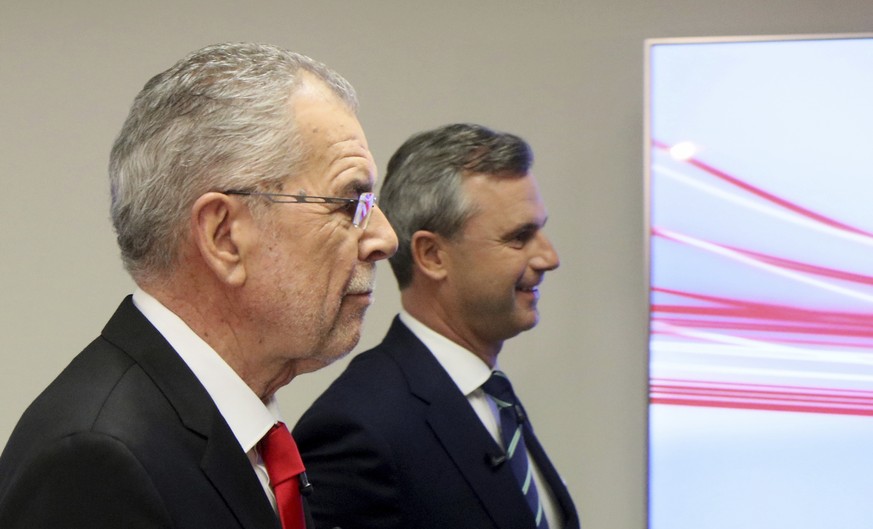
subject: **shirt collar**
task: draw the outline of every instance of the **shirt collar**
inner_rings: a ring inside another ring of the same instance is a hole
[[[207,391],[244,451],[248,453],[280,418],[277,402],[274,396],[265,404],[211,346],[203,340],[180,318],[144,290],[137,288],[133,294],[133,301],[135,305],[181,357]]]
[[[430,351],[465,396],[469,396],[473,392],[480,388],[491,375],[491,368],[472,352],[433,330],[415,318],[403,309],[399,315],[400,319],[410,330]]]

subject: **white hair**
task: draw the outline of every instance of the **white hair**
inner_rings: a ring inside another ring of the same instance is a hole
[[[172,269],[186,235],[190,206],[205,192],[258,187],[275,188],[294,173],[304,154],[288,100],[301,84],[301,73],[306,72],[323,82],[355,113],[358,105],[355,91],[347,81],[324,65],[305,56],[273,46],[247,43],[213,45],[194,52],[151,79],[137,96],[111,152],[109,170],[111,193],[111,215],[125,267],[135,280],[158,278]]]

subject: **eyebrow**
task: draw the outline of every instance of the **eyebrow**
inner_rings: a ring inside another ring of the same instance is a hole
[[[373,184],[368,179],[362,178],[354,178],[346,183],[341,190],[342,195],[352,195],[356,197],[363,193],[370,192],[373,190]]]
[[[529,229],[544,229],[549,219],[549,216],[545,216],[541,219],[529,220],[518,225],[518,229],[526,228]]]
[[[364,179],[355,178],[346,182],[336,193],[328,193],[334,196],[341,197],[358,198],[360,194],[373,191],[373,187],[372,183]],[[306,196],[313,195],[303,188],[300,188],[296,194]]]
[[[532,233],[536,233],[544,229],[549,217],[547,216],[543,218],[541,223],[534,221],[523,222],[523,223],[516,225],[506,231],[505,237],[508,239],[513,237],[518,234],[527,232]]]

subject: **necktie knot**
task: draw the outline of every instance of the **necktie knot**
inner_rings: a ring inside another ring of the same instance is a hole
[[[274,487],[300,474],[305,470],[302,460],[295,442],[284,423],[278,421],[268,432],[261,441],[259,446],[261,455],[268,472],[272,486]]]
[[[503,372],[498,370],[494,370],[488,380],[482,385],[482,389],[497,402],[498,407],[503,408],[511,406],[515,406],[518,402],[509,380]]]

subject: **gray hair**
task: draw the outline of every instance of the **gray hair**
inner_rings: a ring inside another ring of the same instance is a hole
[[[507,133],[497,132],[476,124],[452,124],[411,136],[389,160],[379,199],[380,207],[390,222],[398,238],[399,246],[390,263],[401,290],[411,283],[414,265],[411,253],[411,238],[416,231],[426,230],[451,239],[460,233],[467,220],[475,211],[472,204],[463,194],[461,185],[464,177],[476,174],[485,174],[499,178],[523,176],[528,173],[533,162],[533,154],[529,145],[520,137]]]
[[[326,84],[353,112],[357,112],[357,96],[352,86],[336,72],[308,57],[273,46],[249,43],[229,43],[210,46],[194,52],[148,81],[136,98],[111,152],[109,170],[111,193],[111,215],[125,267],[135,280],[157,278],[171,270],[186,236],[190,206],[205,192],[258,187],[277,188],[295,172],[305,155],[288,101],[302,82],[302,73],[307,72]]]

